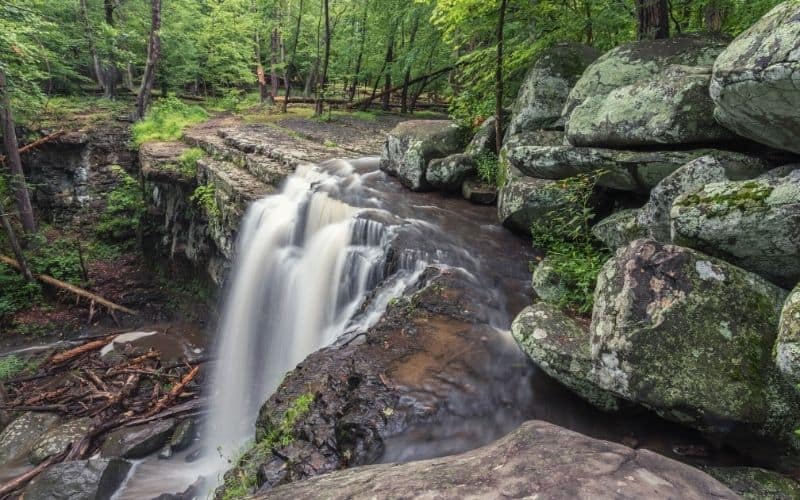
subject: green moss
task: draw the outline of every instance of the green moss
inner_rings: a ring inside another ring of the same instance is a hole
[[[221,211],[216,199],[216,188],[211,184],[205,184],[197,187],[190,198],[190,200],[202,208],[211,219],[215,220],[221,217]]]
[[[198,105],[188,105],[174,96],[170,96],[153,104],[144,119],[134,124],[132,129],[134,142],[137,147],[147,141],[171,141],[178,140],[187,126],[201,122],[209,117],[208,113]]]
[[[712,184],[707,186],[704,190],[679,198],[674,204],[687,207],[701,205],[711,206],[714,215],[722,215],[733,210],[742,210],[740,211],[763,209],[767,208],[766,202],[773,190],[771,186],[759,181],[746,181],[732,186]]]

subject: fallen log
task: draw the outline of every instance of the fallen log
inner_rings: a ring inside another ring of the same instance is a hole
[[[62,129],[54,133],[41,138],[18,149],[20,154],[21,154],[29,151],[49,141],[59,137],[65,134],[65,130]],[[4,162],[6,157],[0,154],[0,162]]]
[[[97,303],[108,309],[113,315],[113,311],[119,311],[131,315],[137,315],[136,311],[114,303],[98,295],[81,288],[59,280],[50,276],[40,274],[33,277],[41,282],[69,292],[75,295]],[[0,255],[0,261],[21,272],[22,268],[17,261],[4,255]]]
[[[101,349],[111,342],[116,337],[107,337],[109,338],[89,342],[77,347],[52,356],[50,360],[51,364],[61,364],[85,353]]]
[[[185,375],[183,379],[171,389],[169,393],[160,399],[158,401],[151,409],[142,416],[145,418],[160,412],[174,401],[184,390],[187,385],[192,381],[199,371],[200,367],[199,364]]]
[[[409,81],[401,85],[388,89],[364,99],[349,104],[347,108],[358,108],[365,109],[371,105],[373,101],[381,98],[387,94],[391,94],[401,90],[405,86],[413,85],[423,80],[432,81],[455,69],[459,65],[455,65],[440,69],[432,73],[420,76]]]

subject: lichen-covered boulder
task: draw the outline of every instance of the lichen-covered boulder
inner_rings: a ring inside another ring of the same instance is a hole
[[[498,197],[498,219],[507,227],[525,233],[530,233],[532,223],[552,211],[567,207],[572,202],[567,199],[565,191],[557,181],[535,178],[524,176],[509,168],[510,175],[506,185],[501,188]]]
[[[707,184],[700,190],[680,196],[674,202],[670,213],[672,237],[676,243],[719,256],[744,268],[755,272],[787,288],[793,287],[800,279],[800,170],[796,170],[783,177],[772,178],[768,177],[744,181],[726,181]]]
[[[589,376],[592,370],[592,362],[590,349],[589,332],[574,320],[565,315],[559,308],[543,301],[526,308],[515,318],[511,328],[512,335],[525,353],[546,373],[563,384],[600,409],[610,411],[618,409],[618,400],[613,394],[599,388],[591,382]]]
[[[580,44],[560,44],[549,49],[540,56],[531,68],[525,78],[512,108],[512,116],[507,135],[551,127],[560,119],[562,110],[570,91],[586,69],[600,54],[596,49]]]
[[[91,500],[110,499],[124,482],[132,466],[129,461],[118,459],[91,459],[87,460],[63,462],[50,467],[33,479],[23,491],[23,497],[27,500]]]
[[[566,287],[561,283],[561,279],[554,267],[550,258],[544,257],[537,265],[533,272],[531,283],[532,288],[536,294],[541,300],[552,303],[558,303],[567,291]]]
[[[714,182],[729,180],[741,180],[753,178],[767,170],[771,164],[755,157],[721,155],[716,155],[712,154],[695,159],[681,167],[658,183],[650,192],[649,199],[639,212],[637,218],[639,226],[646,227],[653,238],[663,242],[671,241],[670,226],[670,213],[674,200],[681,195],[700,189],[705,185]]]
[[[614,90],[654,76],[662,72],[670,65],[701,66],[712,66],[716,58],[728,44],[724,38],[704,36],[684,36],[667,39],[638,41],[619,46],[604,54],[588,67],[569,94],[562,115],[568,120],[573,110],[587,98],[606,95]]]
[[[767,389],[774,389],[772,353],[785,292],[762,278],[725,262],[690,249],[643,239],[620,249],[604,266],[599,274],[591,325],[591,349],[594,362],[593,378],[602,388],[653,409],[663,416],[708,431],[727,430],[725,422],[740,422],[762,431],[786,437],[786,431],[800,420],[799,407],[774,409]],[[797,405],[796,396],[779,397],[783,406]]]
[[[744,162],[752,161],[749,155],[735,152],[709,149],[676,150],[668,151],[620,150],[566,145],[558,146],[539,146],[518,141],[504,146],[502,155],[508,163],[526,175],[546,179],[563,179],[583,173],[591,174],[600,170],[604,172],[598,179],[598,184],[602,186],[625,191],[648,192],[663,179],[682,166],[695,159],[711,154],[731,162],[739,161]]]
[[[483,154],[497,154],[496,139],[496,121],[494,117],[488,117],[480,126],[466,148],[464,152],[469,155],[476,156]]]
[[[800,384],[800,284],[790,294],[785,304],[781,315],[779,332],[775,350],[775,362],[780,372],[789,382],[795,385]]]
[[[503,146],[504,150],[511,149],[523,146],[564,146],[566,141],[564,131],[558,130],[535,130],[506,136]]]
[[[465,138],[465,131],[453,122],[444,120],[415,120],[400,123],[389,133],[383,147],[380,163],[380,168],[388,173],[397,177],[403,185],[412,190],[419,191],[427,190],[431,188],[426,179],[426,173],[429,162],[434,159],[441,158],[460,152],[464,148]]]
[[[715,64],[710,89],[710,93],[716,105],[714,116],[720,123],[738,134],[773,147],[800,153],[800,114],[796,113],[800,106],[800,30],[800,4],[795,1],[786,1],[774,8],[750,28],[737,37],[718,57]]]
[[[60,454],[66,450],[71,444],[76,442],[85,436],[89,431],[92,421],[88,418],[80,418],[50,428],[38,438],[37,443],[31,451],[29,455],[30,462],[35,465],[42,462],[51,456],[55,456]]]
[[[614,213],[600,221],[592,227],[592,232],[595,237],[601,241],[609,248],[614,249],[624,246],[637,239],[647,236],[648,232],[648,227],[640,224],[638,220],[639,209],[625,209]]]
[[[104,457],[141,458],[160,449],[170,438],[176,426],[175,419],[164,419],[153,423],[121,428],[109,434],[101,448],[101,455]]]
[[[745,500],[792,500],[800,498],[800,484],[789,478],[775,472],[755,467],[743,467],[701,467],[702,470],[722,483],[741,496]]]
[[[449,191],[460,191],[464,180],[469,176],[476,173],[476,162],[473,156],[466,154],[454,154],[443,158],[431,160],[427,168],[425,178],[427,184],[434,188]]]
[[[594,146],[620,148],[648,146],[705,144],[728,142],[734,138],[734,134],[717,124],[713,117],[714,104],[708,94],[708,86],[711,76],[711,67],[670,66],[663,72],[630,85],[618,88],[605,95],[593,96],[586,99],[574,109],[566,125],[566,135],[570,143],[577,146]]]
[[[7,462],[25,456],[36,443],[39,438],[49,429],[58,424],[60,418],[57,414],[33,412],[27,412],[14,419],[0,434],[0,463]]]

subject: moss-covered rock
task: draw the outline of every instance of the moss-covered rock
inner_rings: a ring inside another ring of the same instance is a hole
[[[772,351],[777,333],[779,316],[785,297],[784,291],[759,277],[725,262],[689,249],[648,240],[637,240],[617,253],[604,267],[598,279],[591,328],[592,357],[596,363],[592,376],[600,387],[653,409],[666,418],[684,423],[705,431],[724,431],[730,422],[738,422],[759,433],[791,442],[790,429],[800,422],[800,408],[796,397],[775,379]]]
[[[800,284],[790,294],[785,304],[781,315],[779,331],[775,352],[775,362],[782,375],[791,383],[796,385],[800,384]]]
[[[444,158],[431,160],[426,170],[425,179],[431,187],[448,191],[460,191],[464,180],[469,176],[476,173],[476,162],[473,156],[461,153],[450,155]]]
[[[557,181],[529,177],[522,175],[512,167],[508,169],[509,175],[508,181],[500,190],[498,198],[498,218],[506,227],[525,233],[530,233],[532,223],[539,218],[551,211],[566,207],[571,203],[566,197],[566,192],[560,188]]]
[[[791,500],[800,498],[800,484],[793,480],[778,473],[755,467],[703,467],[702,470],[724,484],[747,500]]]
[[[757,273],[784,287],[791,288],[800,280],[800,170],[796,170],[783,177],[768,176],[746,181],[726,181],[707,184],[700,190],[678,197],[673,204],[670,215],[672,235],[676,243],[719,256],[744,268]]]
[[[560,278],[548,257],[544,257],[538,264],[533,272],[531,283],[532,287],[536,294],[541,300],[553,303],[557,303],[567,290],[561,282]]]
[[[29,459],[32,464],[36,465],[44,461],[49,457],[58,455],[65,451],[70,445],[76,442],[85,436],[91,427],[91,422],[89,418],[80,418],[56,426],[49,429],[39,437],[36,444],[29,454]]]
[[[592,363],[589,338],[589,332],[577,322],[567,316],[557,307],[543,302],[525,308],[515,319],[511,329],[512,335],[523,350],[543,371],[569,388],[594,405],[603,410],[610,411],[618,409],[618,400],[613,394],[599,388],[591,382],[589,376],[592,370]]]
[[[561,116],[562,109],[569,93],[588,65],[594,61],[600,54],[596,49],[580,44],[561,44],[553,47],[542,54],[530,69],[524,80],[512,109],[512,116],[508,131],[508,135],[545,128],[552,127]]]
[[[497,154],[496,139],[496,122],[494,117],[490,117],[482,123],[468,144],[464,152],[469,155],[476,156],[488,153],[493,154]]]
[[[618,88],[605,95],[589,97],[573,110],[566,127],[567,137],[570,143],[577,146],[630,147],[661,145],[682,145],[727,142],[734,138],[734,134],[717,124],[713,117],[714,105],[708,94],[708,86],[711,76],[711,67],[670,66],[663,72],[630,85]]]
[[[453,122],[442,120],[414,120],[400,123],[390,132],[384,144],[380,162],[380,168],[388,173],[397,177],[403,185],[414,191],[430,190],[431,187],[426,178],[426,174],[429,162],[434,159],[441,158],[460,152],[465,145],[466,139],[465,131]]]
[[[639,209],[626,209],[614,213],[599,222],[592,227],[592,233],[609,248],[614,249],[624,246],[637,239],[647,236],[649,227],[639,224],[638,219]]]
[[[798,78],[800,71],[800,3],[793,0],[781,3],[733,41],[720,55],[715,63],[710,92],[716,105],[714,116],[723,125],[741,135],[777,148],[800,153],[800,115],[796,112],[800,107],[800,96]]]
[[[23,457],[35,446],[41,436],[49,429],[57,425],[61,419],[58,415],[49,413],[42,413],[26,412],[14,419],[0,434],[0,463],[7,462]]]
[[[574,109],[588,98],[607,95],[614,90],[657,75],[670,65],[703,66],[711,66],[717,57],[727,45],[725,38],[704,36],[684,36],[658,40],[646,40],[624,44],[604,54],[588,67],[571,91],[567,99],[562,115],[567,120]]]

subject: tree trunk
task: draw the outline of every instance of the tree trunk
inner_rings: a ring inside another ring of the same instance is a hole
[[[30,270],[21,247],[11,224],[6,214],[2,211],[2,207],[0,207],[0,223],[5,231],[19,267],[20,271],[28,282],[34,282],[34,278]]]
[[[287,114],[289,97],[290,97],[291,87],[292,72],[294,68],[300,32],[303,9],[303,0],[300,0],[299,7],[294,36],[293,37],[292,46],[290,54],[290,59],[286,69],[285,86],[285,99],[282,106],[282,112]]]
[[[155,80],[155,74],[156,66],[160,57],[161,47],[160,33],[161,17],[161,0],[152,0],[151,7],[151,26],[147,60],[142,80],[142,84],[136,102],[136,118],[140,119],[143,117],[151,96],[152,90]]]
[[[328,0],[322,0],[323,6],[324,28],[324,50],[323,69],[320,77],[316,95],[315,108],[315,116],[319,116],[322,114],[324,105],[324,91],[326,83],[329,63],[331,34],[330,28],[329,5]]]
[[[274,98],[270,96],[267,88],[265,72],[262,63],[261,46],[260,37],[257,29],[254,35],[256,71],[257,81],[259,89],[260,101],[262,104],[268,101],[272,101],[269,103],[274,103]]]
[[[115,92],[115,86],[117,78],[117,71],[114,59],[113,46],[103,73],[104,87],[104,97],[110,99],[114,98]],[[113,0],[104,0],[105,21],[110,27],[114,27],[114,19],[113,15],[114,11],[114,5]]]
[[[408,113],[408,99],[409,83],[411,75],[411,63],[407,63],[407,67],[404,75],[403,86],[401,92],[401,113]],[[405,52],[410,52],[413,48],[416,34],[418,29],[419,19],[419,15],[417,12],[414,16],[410,33],[408,46]]]
[[[366,40],[369,0],[364,0],[364,6],[360,28],[360,38],[359,51],[357,55],[353,78],[349,91],[348,102],[353,102],[355,95],[362,63]]]
[[[706,29],[712,33],[720,33],[728,13],[727,8],[718,1],[711,0],[705,7],[703,12]]]
[[[389,38],[385,60],[384,89],[382,93],[382,111],[388,111],[392,90],[392,81],[391,76],[392,68],[392,64],[394,56],[394,42],[395,32],[393,30]]]
[[[97,52],[93,34],[89,20],[86,0],[79,0],[79,13],[83,22],[85,34],[92,58],[93,68],[98,86],[105,92],[105,83],[103,77],[104,74],[101,68],[100,61]]]
[[[278,95],[279,88],[277,68],[278,62],[278,56],[280,49],[280,45],[279,30],[275,27],[272,33],[271,37],[270,68],[270,72],[271,94],[273,102]]]
[[[501,0],[497,30],[497,44],[496,63],[495,86],[495,98],[496,102],[495,111],[495,134],[496,150],[499,154],[502,148],[503,134],[503,128],[502,124],[504,83],[503,80],[503,64],[504,58],[503,54],[504,44],[504,26],[508,0]]]
[[[0,119],[6,153],[6,159],[10,172],[9,184],[14,194],[20,221],[25,232],[30,235],[36,231],[36,226],[29,194],[21,162],[10,98],[8,91],[5,73],[0,68]]]
[[[639,40],[652,39],[663,39],[669,37],[669,15],[668,0],[636,0],[637,30]]]

